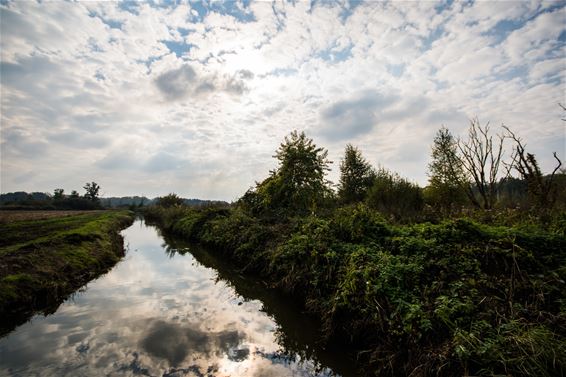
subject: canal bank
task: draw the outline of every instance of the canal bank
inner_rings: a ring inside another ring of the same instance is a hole
[[[0,233],[3,237],[0,241],[0,315],[2,319],[0,327],[0,335],[9,331],[18,324],[25,322],[34,312],[52,313],[66,297],[94,278],[105,272],[117,263],[124,254],[123,240],[119,232],[133,222],[135,213],[128,211],[85,211],[81,212],[49,211],[34,214],[33,219],[22,211],[20,220],[0,222]]]
[[[236,270],[203,249],[174,238],[163,238],[156,229],[139,220],[122,233],[127,247],[126,257],[108,273],[95,280],[60,306],[54,314],[46,317],[37,316],[0,340],[0,374],[15,375],[120,375],[139,374],[143,375],[266,376],[352,376],[353,363],[340,351],[320,348],[312,334],[318,332],[316,320],[304,315],[275,291],[266,287],[262,282],[241,278]]]

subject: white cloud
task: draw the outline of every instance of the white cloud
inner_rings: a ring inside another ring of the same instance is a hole
[[[185,196],[234,200],[257,180],[263,179],[276,162],[271,157],[281,139],[293,129],[305,130],[330,151],[331,158],[338,162],[347,142],[357,143],[371,161],[397,170],[422,184],[426,183],[426,165],[433,134],[443,123],[458,134],[467,129],[466,119],[476,115],[495,124],[505,123],[524,138],[547,171],[553,162],[548,142],[565,158],[565,136],[558,102],[564,103],[564,4],[532,2],[506,3],[485,2],[444,4],[424,2],[359,3],[350,10],[347,5],[255,2],[246,7],[238,3],[211,4],[205,13],[190,3],[162,7],[141,3],[127,7],[115,2],[59,3],[12,2],[1,6],[1,117],[2,191],[25,190],[51,191],[57,186],[75,190],[91,179],[100,182],[107,195],[178,193]],[[336,180],[336,163],[331,178]]]

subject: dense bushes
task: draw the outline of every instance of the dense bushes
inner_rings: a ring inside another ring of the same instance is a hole
[[[373,184],[369,190],[366,201],[369,206],[382,212],[390,215],[397,220],[413,218],[420,213],[424,205],[423,195],[419,186],[401,177],[397,174],[381,168],[377,173]]]
[[[156,199],[156,205],[162,207],[168,208],[169,207],[180,206],[184,204],[184,200],[177,195],[173,193],[170,193],[170,194],[160,197]]]
[[[390,224],[377,212],[362,204],[337,209],[328,216],[289,217],[278,223],[257,218],[240,209],[173,210],[151,209],[147,217],[159,220],[170,231],[207,244],[273,284],[302,297],[307,309],[323,318],[326,337],[338,337],[365,351],[360,354],[361,362],[371,365],[375,373],[387,371],[403,375],[419,369],[421,374],[506,374],[547,375],[565,373],[566,321],[566,277],[565,258],[566,240],[562,234],[507,227],[490,226],[465,219],[444,221],[438,224],[424,223],[400,226]]]
[[[426,206],[419,186],[386,169],[374,170],[353,146],[347,146],[337,196],[333,194],[324,176],[328,163],[325,150],[317,147],[304,134],[292,133],[277,151],[279,166],[264,180],[251,189],[230,209],[190,210],[183,206],[147,208],[146,218],[157,222],[166,230],[212,247],[245,269],[261,275],[264,280],[301,298],[307,309],[323,319],[324,339],[337,338],[347,342],[359,351],[358,359],[365,373],[407,375],[519,374],[537,376],[566,374],[566,246],[564,213],[548,211],[534,213],[509,209],[494,210],[494,181],[490,181],[488,196],[482,182],[472,186],[455,163],[455,142],[445,129],[438,137],[434,184],[427,193],[431,201]],[[464,186],[472,200],[476,190],[482,191],[485,206],[474,211],[460,207]]]

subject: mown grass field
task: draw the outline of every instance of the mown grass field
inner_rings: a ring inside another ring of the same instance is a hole
[[[133,222],[134,214],[128,211],[49,211],[12,212],[0,212],[0,301],[0,316],[4,319],[0,331],[7,332],[17,323],[25,321],[29,316],[38,311],[49,312],[55,310],[64,298],[89,281],[109,269],[124,255],[123,240],[118,232]]]
[[[72,211],[36,210],[3,210],[5,211],[0,210],[0,224],[10,223],[12,222],[28,220],[40,220],[52,218],[56,218],[73,216],[99,213],[104,212],[103,210],[83,211]]]

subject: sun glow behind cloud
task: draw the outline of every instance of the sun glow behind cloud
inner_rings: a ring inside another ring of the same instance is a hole
[[[482,2],[476,3],[390,2],[272,2],[240,2],[107,2],[61,3],[3,2],[1,8],[1,191],[51,191],[56,188],[79,189],[86,181],[97,180],[107,195],[144,194],[150,196],[176,192],[183,196],[234,200],[275,165],[272,155],[282,138],[293,129],[305,130],[318,144],[327,147],[335,164],[331,179],[336,180],[338,162],[346,143],[357,144],[372,163],[383,165],[424,185],[432,135],[443,123],[457,135],[467,129],[467,119],[476,115],[496,127],[503,122],[524,138],[546,171],[551,167],[553,150],[565,158],[565,132],[558,103],[566,103],[564,86],[566,25],[564,2]]]

